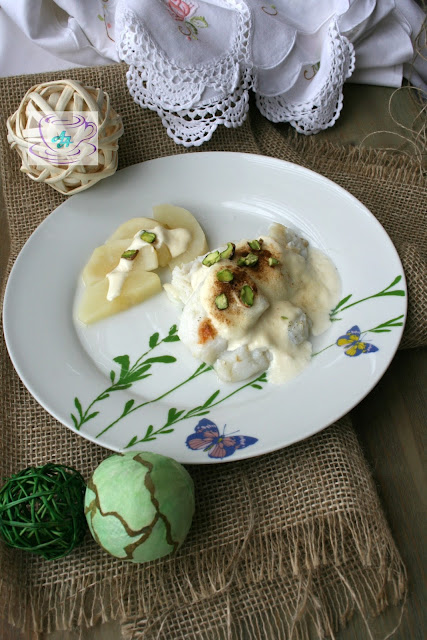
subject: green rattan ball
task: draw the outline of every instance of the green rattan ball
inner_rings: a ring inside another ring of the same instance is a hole
[[[50,463],[40,467],[31,467],[11,476],[0,491],[0,536],[8,546],[28,551],[40,555],[49,560],[63,557],[72,551],[82,540],[87,528],[84,510],[85,483],[80,473],[69,467]]]

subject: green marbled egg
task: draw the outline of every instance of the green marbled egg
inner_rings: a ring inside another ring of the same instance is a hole
[[[170,458],[155,453],[134,451],[110,456],[97,467],[87,485],[85,497],[85,513],[90,530],[94,538],[103,549],[116,557],[138,563],[150,561],[166,555],[178,549],[185,539],[190,528],[195,507],[194,496],[194,485],[191,477],[182,465]]]

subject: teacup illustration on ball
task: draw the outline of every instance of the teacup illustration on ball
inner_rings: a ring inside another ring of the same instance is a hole
[[[30,141],[35,143],[29,147],[29,153],[42,161],[57,165],[88,164],[93,164],[97,162],[97,140],[98,128],[92,116],[89,120],[82,113],[70,112],[51,113],[41,117],[37,125],[37,135]]]

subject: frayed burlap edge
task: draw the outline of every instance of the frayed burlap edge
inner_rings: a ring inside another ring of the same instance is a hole
[[[162,607],[162,615],[154,618],[144,612],[126,621],[122,628],[124,640],[196,640],[202,636],[205,640],[242,640],[266,638],[282,638],[288,640],[306,640],[310,638],[335,638],[335,633],[347,623],[358,612],[364,623],[366,638],[372,640],[375,626],[374,618],[391,605],[396,605],[403,600],[398,622],[392,632],[399,626],[403,613],[407,587],[406,570],[393,543],[378,545],[378,540],[372,540],[372,531],[368,532],[362,516],[355,514],[344,521],[339,514],[327,519],[317,530],[317,521],[287,531],[282,540],[269,539],[267,549],[255,545],[248,553],[282,558],[277,567],[270,565],[253,577],[252,584],[239,581],[239,566],[233,582],[227,581],[223,587],[208,593],[204,601],[199,599],[189,607],[181,599],[181,606]],[[301,549],[300,542],[304,540],[303,557],[299,558],[297,553],[286,561],[282,552],[291,549]],[[192,619],[197,610],[197,625],[193,628],[184,621]],[[349,548],[357,554],[360,565],[354,570],[354,558]],[[328,561],[324,549],[331,543],[331,556]],[[347,571],[346,562],[350,556],[352,571]],[[262,592],[262,605],[254,606]]]
[[[412,186],[426,187],[427,181],[426,170],[418,159],[398,150],[372,148],[349,144],[343,145],[326,140],[320,140],[315,136],[303,136],[294,130],[285,130],[279,125],[274,125],[278,134],[277,138],[288,142],[294,152],[294,158],[289,158],[289,160],[314,171],[318,171],[327,177],[332,173],[336,174],[338,165],[340,174],[363,176],[391,182],[402,183]],[[271,122],[259,122],[258,143],[262,147],[263,130],[271,126]],[[275,149],[267,148],[261,149],[260,153],[272,157],[278,157]]]
[[[248,611],[235,617],[233,609],[233,600],[228,591],[222,595],[220,605],[225,614],[225,619],[217,620],[217,624],[209,627],[199,621],[197,630],[193,632],[189,626],[183,635],[172,635],[168,624],[173,616],[181,628],[185,628],[184,617],[189,618],[188,609],[167,612],[159,619],[152,622],[143,617],[129,621],[122,625],[122,636],[124,640],[178,640],[197,640],[201,637],[205,640],[240,640],[272,638],[291,640],[306,640],[310,638],[322,639],[326,637],[334,640],[338,631],[346,626],[357,612],[363,620],[363,627],[366,639],[373,640],[375,632],[375,619],[388,605],[397,605],[405,596],[405,584],[398,578],[384,583],[374,570],[363,569],[346,577],[340,567],[334,567],[329,578],[333,580],[333,584],[319,584],[318,577],[315,571],[307,571],[294,579],[297,596],[295,607],[291,608],[285,594],[274,603],[266,597],[263,613]],[[397,622],[383,640],[391,637],[400,625],[404,610],[404,601]],[[281,587],[281,581],[277,578],[272,586],[277,594]],[[198,606],[209,608],[212,604],[200,602]]]
[[[307,637],[308,624],[312,626],[320,638],[337,631],[357,611],[365,622],[368,635],[371,620],[390,605],[395,605],[405,597],[407,586],[406,570],[391,536],[370,526],[364,514],[344,512],[322,517],[264,537],[256,533],[254,512],[244,539],[234,545],[228,545],[219,556],[217,551],[181,558],[179,563],[153,563],[125,576],[120,574],[119,562],[117,577],[104,581],[96,574],[58,584],[48,591],[42,588],[32,589],[30,598],[18,587],[11,589],[0,578],[0,595],[10,623],[20,629],[38,633],[62,630],[81,630],[101,622],[116,620],[123,622],[124,637],[165,640],[168,636],[164,626],[168,615],[179,616],[179,610],[195,608],[201,614],[205,606],[212,609],[212,600],[238,598],[240,589],[247,596],[249,590],[262,588],[270,583],[282,583],[284,590],[292,581],[296,591],[278,603],[268,605],[265,601],[255,617],[239,604],[239,616],[226,615],[218,619],[212,636],[205,630],[204,638],[244,638],[244,630],[251,630],[253,638],[276,637],[299,640]],[[198,631],[188,627],[185,638],[189,640],[199,638]],[[351,572],[344,570],[347,562],[353,567]],[[175,585],[172,598],[170,585]],[[265,628],[270,636],[261,633]]]
[[[360,175],[381,180],[403,183],[407,185],[426,187],[426,176],[422,166],[417,160],[397,151],[395,152],[357,146],[341,146],[327,141],[319,142],[312,138],[297,138],[294,133],[295,146],[301,154],[307,154],[311,161],[307,166],[311,167],[318,164],[322,164],[322,173],[326,173],[328,164],[327,159],[325,165],[325,159],[329,158],[331,166],[336,164],[340,163],[340,173]]]

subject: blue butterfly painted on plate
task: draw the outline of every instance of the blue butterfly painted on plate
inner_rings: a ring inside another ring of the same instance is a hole
[[[245,448],[256,443],[259,439],[248,436],[225,435],[225,425],[222,436],[220,433],[216,424],[207,419],[203,418],[198,423],[193,434],[187,437],[186,442],[187,447],[194,450],[202,450],[208,453],[208,457],[221,459],[232,455],[236,450]]]
[[[353,357],[361,355],[363,353],[373,353],[380,349],[367,341],[361,341],[361,332],[359,327],[355,325],[348,330],[345,335],[339,337],[336,344],[345,348],[345,355]]]

